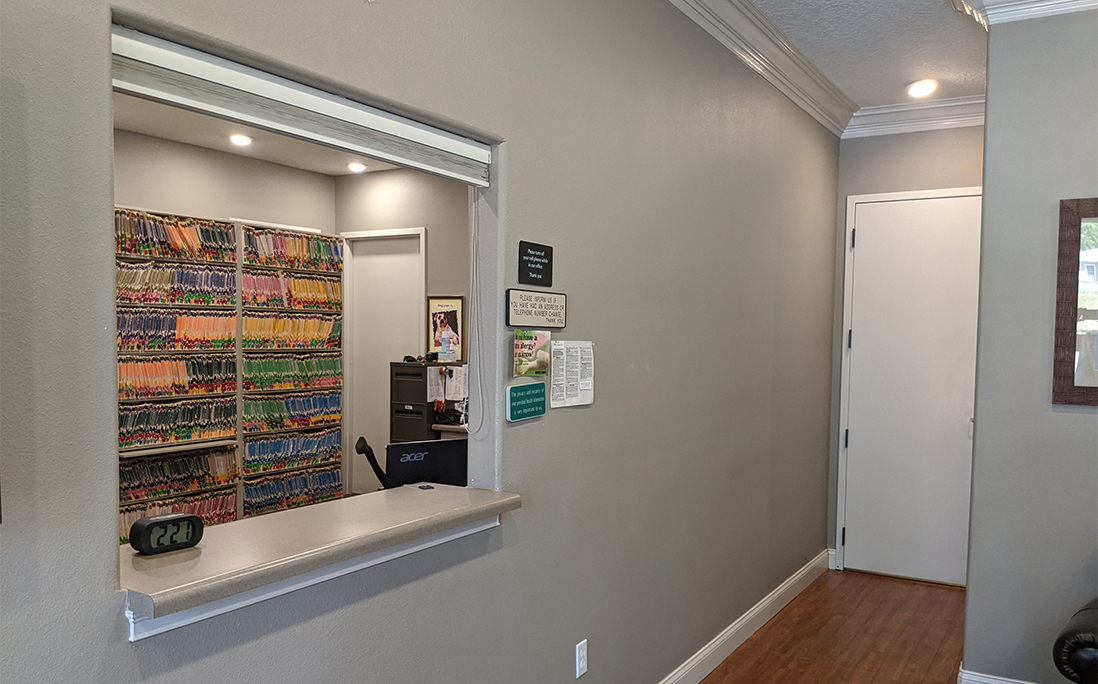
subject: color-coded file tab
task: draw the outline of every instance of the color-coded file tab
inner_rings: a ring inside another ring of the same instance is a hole
[[[315,314],[262,313],[248,312],[243,315],[242,344],[244,349],[307,349],[338,348],[341,343],[342,318],[338,316],[327,316]]]
[[[232,397],[226,398],[119,405],[119,447],[124,448],[230,437],[234,436],[236,431],[236,400]]]
[[[131,210],[115,207],[116,252],[120,254],[194,260],[232,262],[236,261],[236,247],[235,230],[233,224],[185,217],[152,214],[142,211]]]
[[[119,472],[119,494],[121,503],[148,500],[189,493],[226,485],[234,481],[238,475],[235,447],[221,447],[184,453],[179,455],[134,459],[121,462]]]
[[[119,261],[116,266],[117,302],[132,304],[177,304],[215,306],[233,306],[236,302],[236,277],[234,268],[185,264],[148,262],[134,263]]]
[[[343,263],[343,238],[314,235],[244,226],[243,231],[244,255],[244,264],[252,264],[331,272],[341,271]]]
[[[342,306],[342,286],[339,278],[288,273],[244,269],[242,274],[243,302],[245,306],[310,310],[324,310],[339,311]]]
[[[174,355],[153,357],[141,356],[120,357],[118,367],[119,399],[124,400],[236,392],[236,361],[233,355]]]
[[[242,424],[245,431],[250,432],[290,429],[338,423],[342,420],[342,394],[338,391],[326,391],[276,395],[253,396],[244,398],[242,409]]]
[[[244,356],[242,364],[243,374],[243,388],[247,391],[333,387],[341,386],[343,374],[342,357],[339,353],[319,353],[315,354],[251,354]]]
[[[118,347],[120,351],[230,350],[236,347],[236,312],[199,312],[153,309],[128,309],[118,308],[117,315]]]
[[[119,513],[119,536],[121,544],[128,543],[128,535],[133,523],[144,517],[180,512],[194,514],[202,519],[204,526],[210,526],[235,520],[236,516],[237,494],[235,489],[200,494],[190,497],[177,498],[162,502],[148,502],[121,506]]]
[[[244,463],[244,473],[249,474],[266,472],[339,461],[342,454],[342,433],[339,427],[326,430],[258,437],[249,437],[245,438]]]
[[[340,465],[330,466],[262,477],[244,482],[244,515],[248,517],[340,498],[344,495]]]

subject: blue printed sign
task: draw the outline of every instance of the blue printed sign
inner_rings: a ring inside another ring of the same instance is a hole
[[[541,416],[546,413],[546,391],[544,382],[511,386],[507,388],[507,421],[512,422]]]

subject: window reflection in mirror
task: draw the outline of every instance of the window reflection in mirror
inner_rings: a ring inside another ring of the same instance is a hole
[[[1075,366],[1075,386],[1098,387],[1098,304],[1098,218],[1090,217],[1081,219],[1081,233],[1079,266]]]

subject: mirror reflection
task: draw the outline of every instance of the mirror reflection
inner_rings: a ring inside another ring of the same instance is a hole
[[[1092,387],[1098,386],[1098,314],[1098,216],[1081,219],[1081,235],[1079,261],[1075,368],[1075,385]]]

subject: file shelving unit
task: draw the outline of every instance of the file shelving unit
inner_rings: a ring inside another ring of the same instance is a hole
[[[242,230],[242,372],[242,430],[243,516],[250,516],[342,497],[344,491],[342,481],[342,239],[295,234],[243,225]],[[274,316],[305,334],[253,336],[246,331],[261,329],[261,322]],[[284,405],[288,410],[276,416],[257,408]],[[265,280],[269,286],[250,285]],[[270,287],[271,280],[278,280],[278,287]],[[293,405],[309,410],[289,410]],[[297,368],[297,372],[277,372]]]
[[[124,544],[130,522],[146,515],[182,510],[200,515],[208,525],[342,496],[341,412],[342,398],[342,239],[246,226],[237,221],[211,221],[116,207],[119,336],[119,535]],[[295,398],[297,408],[320,396],[326,398],[328,413],[285,416],[283,423],[268,430],[245,430],[243,412],[251,403],[270,397]],[[245,492],[276,479],[296,477],[307,488],[262,507],[245,508]],[[257,301],[244,286],[244,273],[274,275],[286,286],[283,301]],[[145,429],[153,416],[205,410],[217,419],[200,432],[188,431],[185,422],[157,421],[161,430]],[[123,335],[123,318],[136,315],[167,319],[171,334]],[[248,319],[262,318],[280,330],[296,332],[262,344],[245,344],[245,327]],[[246,457],[258,441],[265,447],[281,438],[280,458],[255,461]],[[239,248],[254,245],[256,235],[274,239],[280,248],[273,255]],[[251,372],[254,360],[293,360],[293,364],[267,364],[283,376]],[[182,367],[206,373],[204,382],[179,383]],[[221,337],[204,339],[201,330],[212,318],[221,328]],[[316,337],[318,321],[332,329],[328,335]],[[309,489],[323,475],[319,493]],[[195,273],[211,279],[194,284]],[[165,371],[165,364],[176,364],[177,371]]]

